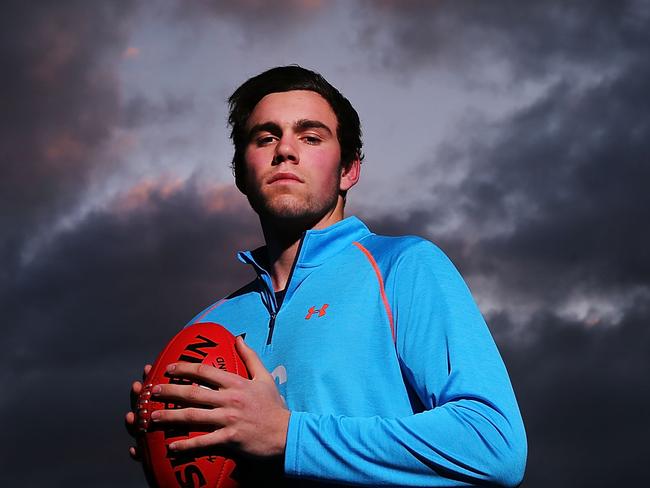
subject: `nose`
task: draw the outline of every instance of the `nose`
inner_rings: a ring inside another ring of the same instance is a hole
[[[274,155],[273,160],[273,164],[279,164],[285,162],[296,164],[298,164],[299,160],[298,152],[295,147],[291,140],[286,137],[282,137],[276,146]]]

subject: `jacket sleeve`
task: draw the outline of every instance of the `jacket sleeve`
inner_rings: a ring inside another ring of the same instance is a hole
[[[285,471],[290,475],[322,479],[324,466],[318,459],[326,460],[327,478],[335,482],[375,486],[466,486],[470,485],[517,486],[522,480],[526,461],[527,443],[523,423],[507,371],[487,326],[460,274],[441,250],[429,242],[420,240],[385,269],[385,287],[392,309],[397,337],[396,347],[404,376],[414,394],[414,414],[400,418],[365,418],[292,412],[285,456]]]

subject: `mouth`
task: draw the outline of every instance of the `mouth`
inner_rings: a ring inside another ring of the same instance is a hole
[[[277,182],[285,183],[296,182],[302,183],[304,181],[296,175],[292,173],[288,172],[280,172],[273,175],[266,183],[271,184]]]

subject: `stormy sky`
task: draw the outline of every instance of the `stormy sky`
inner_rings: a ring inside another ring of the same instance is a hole
[[[145,487],[140,467],[128,457],[129,438],[123,427],[130,384],[166,341],[201,309],[246,282],[252,273],[234,260],[235,251],[262,244],[257,219],[233,185],[229,164],[232,153],[226,123],[226,98],[243,80],[273,66],[296,63],[322,73],[350,99],[362,118],[365,157],[360,184],[349,193],[348,212],[364,219],[377,233],[421,235],[437,243],[453,260],[469,284],[507,363],[527,428],[530,446],[525,488],[636,486],[645,479],[650,431],[650,328],[650,91],[650,1],[454,1],[398,0],[338,1],[313,0],[171,1],[15,1],[4,1],[0,24],[2,118],[0,124],[0,310],[3,318],[0,411],[4,422],[0,454],[0,485]]]

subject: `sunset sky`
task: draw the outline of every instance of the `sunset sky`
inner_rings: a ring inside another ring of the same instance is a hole
[[[4,1],[0,23],[2,117],[0,124],[0,309],[3,318],[0,411],[4,423],[0,453],[0,486],[145,487],[140,466],[130,460],[123,416],[129,408],[129,386],[170,337],[201,309],[251,279],[251,271],[235,260],[235,252],[262,244],[257,218],[232,182],[226,99],[240,83],[270,67],[295,63],[320,72],[354,104],[362,120],[365,156],[360,183],[349,193],[347,214],[360,216],[378,234],[416,234],[434,241],[450,256],[468,283],[508,366],[527,429],[530,448],[524,488],[638,486],[647,479],[650,393],[650,1],[558,1],[297,0],[20,1]]]

